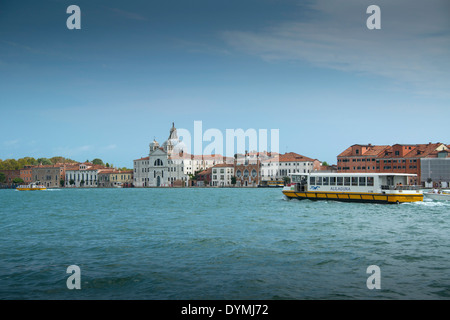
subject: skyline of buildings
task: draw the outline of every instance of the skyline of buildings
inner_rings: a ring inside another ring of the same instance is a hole
[[[412,184],[421,184],[439,181],[450,181],[450,146],[443,143],[382,145],[362,144],[355,144],[349,147],[336,156],[337,164],[324,165],[321,161],[292,152],[281,154],[274,152],[247,151],[243,154],[238,153],[231,157],[225,157],[219,154],[197,155],[184,152],[184,145],[178,134],[173,122],[168,138],[160,145],[155,139],[149,143],[148,156],[133,160],[133,168],[125,170],[88,162],[78,163],[58,163],[50,165],[27,165],[18,170],[0,170],[5,176],[5,183],[10,185],[15,178],[20,178],[24,183],[41,182],[48,188],[67,187],[171,187],[210,186],[236,186],[241,187],[276,186],[284,183],[291,173],[309,173],[317,171],[334,171],[342,173],[377,173],[384,172],[417,174],[416,178],[412,179]]]

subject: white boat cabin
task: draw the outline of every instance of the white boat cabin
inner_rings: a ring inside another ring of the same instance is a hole
[[[334,192],[357,193],[378,193],[383,194],[402,193],[406,190],[415,190],[414,193],[419,193],[419,186],[414,186],[409,184],[411,177],[415,177],[415,174],[385,173],[324,173],[314,172],[312,173],[297,173],[291,174],[291,184],[295,184],[295,192]]]

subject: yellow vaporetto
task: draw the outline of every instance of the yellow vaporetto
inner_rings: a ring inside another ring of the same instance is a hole
[[[42,185],[35,183],[30,183],[32,184],[25,185],[21,185],[16,188],[17,190],[22,191],[31,191],[46,190],[46,187],[43,185]]]
[[[409,185],[408,183],[415,174],[383,173],[329,173],[315,172],[310,174],[295,173],[290,175],[291,179],[291,183],[283,188],[282,192],[287,198],[291,199],[330,200],[350,202],[389,203],[399,203],[423,201],[423,193],[418,186]]]

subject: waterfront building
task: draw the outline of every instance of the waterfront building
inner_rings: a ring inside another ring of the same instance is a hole
[[[61,186],[61,181],[64,181],[65,175],[64,177],[65,171],[65,165],[59,164],[53,165],[40,165],[32,167],[32,182],[38,182],[48,188],[56,188]]]
[[[418,178],[412,178],[411,184],[418,184],[422,181],[421,176],[421,160],[429,157],[433,158],[436,153],[450,149],[445,144],[439,143],[430,143],[426,144],[397,144],[390,146],[383,145],[379,146],[374,146],[370,144],[366,145],[361,145],[357,144],[350,147],[337,156],[338,166],[338,172],[359,173],[357,172],[366,173],[372,172],[389,173],[403,173],[416,174]]]
[[[338,172],[350,172],[355,173],[376,172],[380,172],[380,160],[379,158],[382,153],[390,147],[387,145],[376,145],[368,144],[366,145],[356,144],[351,146],[337,156],[337,160]]]
[[[211,185],[212,173],[212,168],[208,168],[208,169],[202,171],[197,174],[196,186],[209,186]]]
[[[154,186],[158,187],[163,186],[170,186],[171,178],[168,173],[169,171],[169,154],[168,150],[158,146],[160,145],[155,141],[150,143],[149,164],[147,168],[148,176],[149,186]],[[168,144],[164,144],[167,149],[167,146],[173,147],[172,143]],[[180,173],[180,169],[178,168],[177,172]],[[175,163],[171,164],[175,166]],[[182,177],[184,181],[184,177]]]
[[[212,166],[211,182],[211,186],[225,187],[226,186],[232,186],[232,178],[235,174],[234,173],[234,164],[224,163],[220,164],[218,164],[213,167]]]
[[[90,163],[81,163],[77,164],[71,165],[66,165],[65,176],[65,186],[68,187],[90,187],[90,188],[98,186],[98,173],[99,169],[104,168],[103,166],[99,165],[94,165]]]
[[[149,157],[142,157],[142,158],[134,160],[133,177],[133,183],[135,187],[147,187],[149,182],[148,177]]]
[[[253,187],[257,187],[260,183],[260,172],[261,174],[260,165],[260,160],[258,154],[246,154],[245,155],[237,154],[235,160],[234,165],[234,169],[236,180],[236,186]]]
[[[128,187],[132,186],[133,182],[133,170],[128,170],[124,171],[113,169],[98,169],[98,187],[109,187],[107,188],[116,187]]]
[[[29,184],[33,181],[32,176],[32,170],[33,166],[29,165],[28,166],[24,166],[21,170],[20,168],[20,177],[24,182],[25,184]]]
[[[149,145],[149,156],[134,160],[133,162],[134,184],[137,187],[153,187],[176,186],[188,186],[190,178],[197,173],[215,165],[227,161],[232,162],[232,158],[226,158],[220,155],[193,155],[185,152],[183,144],[178,137],[174,124],[172,124],[168,139],[161,145],[154,139]]]
[[[310,158],[293,152],[281,154],[261,161],[261,186],[267,186],[273,184],[283,184],[284,180],[292,173],[309,173],[319,169],[321,165],[319,160]]]
[[[441,188],[450,188],[450,148],[446,149],[448,150],[443,150],[430,154],[429,157],[421,159],[421,184],[426,187]]]
[[[20,174],[20,170],[0,170],[0,172],[4,174],[5,176],[5,181],[2,183],[6,185],[6,186],[10,186],[14,185],[14,184],[13,180],[21,177]]]
[[[135,187],[157,187],[179,185],[187,185],[189,178],[189,172],[186,168],[186,158],[183,154],[183,150],[180,146],[180,141],[177,135],[177,131],[173,123],[168,139],[160,146],[158,142],[154,139],[149,145],[149,156],[134,160],[133,163],[133,182]]]

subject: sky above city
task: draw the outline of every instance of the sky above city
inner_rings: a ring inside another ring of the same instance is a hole
[[[410,0],[313,0],[305,1],[283,0],[101,1],[72,0],[22,1],[1,0],[0,5],[0,100],[1,117],[0,159],[62,156],[81,161],[99,158],[120,167],[132,167],[134,159],[148,156],[150,142],[155,139],[161,144],[167,139],[172,125],[194,132],[194,121],[202,121],[203,130],[215,128],[225,133],[226,129],[279,129],[279,152],[294,152],[330,163],[336,163],[336,156],[352,144],[381,144],[442,142],[450,145],[450,2],[445,0],[414,1]],[[365,22],[372,15],[366,12],[369,5],[378,5],[381,11],[381,29],[369,30]],[[81,8],[81,29],[68,30],[66,20],[72,15],[65,12],[73,4]]]

